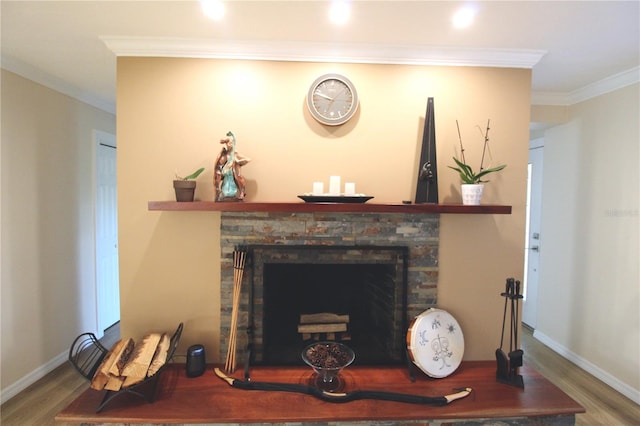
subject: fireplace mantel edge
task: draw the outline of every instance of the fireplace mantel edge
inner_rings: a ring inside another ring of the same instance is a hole
[[[389,204],[367,203],[315,203],[293,202],[224,202],[202,201],[186,202],[164,201],[148,201],[148,211],[208,211],[231,212],[279,212],[302,213],[327,212],[352,213],[393,213],[426,214],[511,214],[513,207],[506,205],[474,205],[476,206],[457,204]]]

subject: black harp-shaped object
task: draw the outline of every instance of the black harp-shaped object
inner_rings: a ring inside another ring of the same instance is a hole
[[[415,200],[415,204],[428,203],[438,203],[437,163],[436,158],[436,144],[435,131],[434,108],[434,99],[429,97],[427,103],[423,136],[416,191]]]

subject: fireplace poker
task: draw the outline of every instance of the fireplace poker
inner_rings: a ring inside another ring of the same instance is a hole
[[[512,377],[517,377],[517,369],[523,365],[523,350],[519,349],[518,332],[519,308],[519,304],[522,297],[520,293],[521,284],[519,280],[516,280],[512,300],[512,316],[513,318],[512,323],[513,337],[514,339],[512,348],[509,354],[509,364]]]
[[[380,400],[409,403],[436,406],[444,406],[456,400],[466,397],[472,392],[471,388],[456,389],[456,393],[435,397],[383,391],[363,390],[357,390],[347,393],[333,393],[322,390],[316,387],[300,384],[287,383],[265,382],[245,381],[225,375],[218,367],[213,370],[217,376],[228,383],[232,387],[244,390],[257,390],[290,392],[310,395],[327,402],[338,403],[342,403],[365,399]]]

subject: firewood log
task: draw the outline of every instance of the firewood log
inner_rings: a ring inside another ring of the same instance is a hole
[[[170,344],[170,340],[169,336],[165,332],[162,336],[158,344],[155,352],[150,366],[147,373],[147,376],[152,376],[166,363],[167,359],[168,352]]]
[[[121,377],[122,381],[122,388],[127,388],[135,384],[139,383],[143,381],[145,377],[135,376],[129,376],[125,377]]]
[[[300,314],[300,324],[309,324],[313,323],[317,324],[324,323],[349,323],[350,319],[349,314],[341,314],[343,315],[332,313],[317,313],[313,314]]]
[[[109,372],[114,363],[118,361],[115,357],[122,353],[122,349],[128,342],[120,338],[110,349],[97,370],[92,379],[90,387],[97,390],[102,390],[109,380],[110,376]]]
[[[108,381],[107,382],[104,387],[104,389],[112,391],[119,391],[122,387],[125,380],[125,378],[120,376],[110,376]]]
[[[138,383],[139,383],[147,377],[154,375],[166,361],[167,356],[170,343],[170,339],[167,334],[162,334],[157,345],[147,372],[146,376],[135,375],[131,375],[123,378],[122,388],[126,388]]]
[[[334,324],[298,324],[298,333],[314,333],[339,332],[343,332],[347,331],[347,323],[338,323]]]
[[[161,337],[161,333],[150,333],[145,336],[135,347],[134,351],[129,358],[122,372],[122,375],[128,377],[140,377],[145,378],[157,346]]]
[[[119,349],[119,353],[115,354],[115,358],[113,363],[109,370],[109,374],[116,377],[122,375],[122,371],[129,357],[133,350],[135,345],[133,339],[129,338]]]

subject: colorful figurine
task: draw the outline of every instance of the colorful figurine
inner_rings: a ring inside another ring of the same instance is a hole
[[[220,140],[223,147],[216,161],[214,176],[214,186],[216,194],[215,201],[242,201],[246,194],[245,188],[246,184],[245,178],[241,174],[240,168],[251,160],[236,152],[236,141],[235,136],[230,130],[226,135],[227,137]]]

